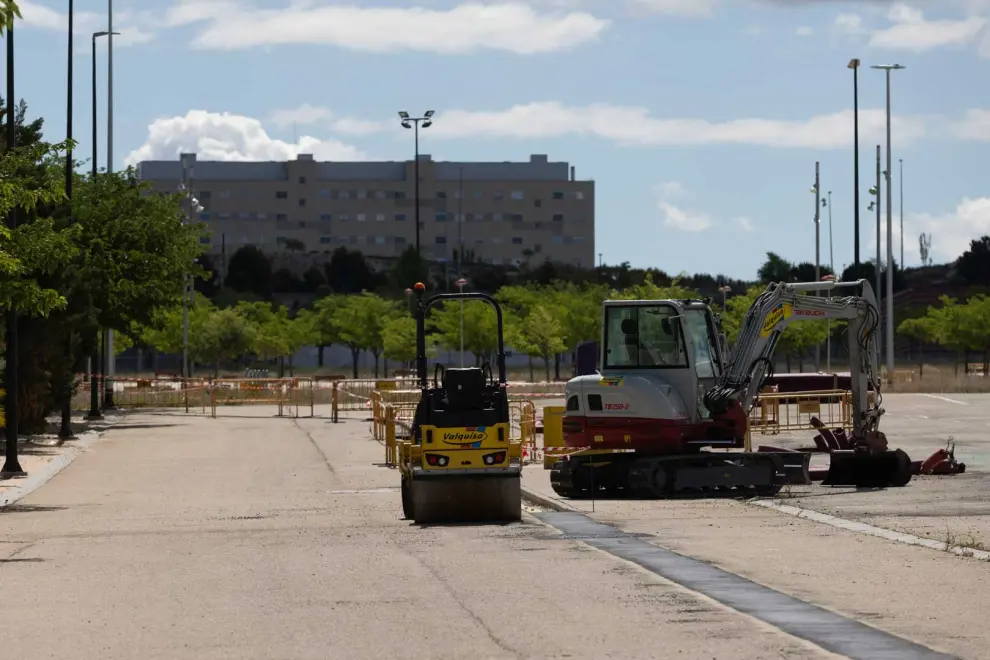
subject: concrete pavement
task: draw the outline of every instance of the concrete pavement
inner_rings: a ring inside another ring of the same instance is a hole
[[[150,659],[467,658],[834,658],[817,647],[560,533],[534,519],[508,526],[415,526],[401,518],[397,473],[377,465],[385,452],[369,436],[367,422],[272,419],[272,407],[224,409],[219,420],[176,414],[130,414],[43,487],[0,512],[0,641],[6,658]]]

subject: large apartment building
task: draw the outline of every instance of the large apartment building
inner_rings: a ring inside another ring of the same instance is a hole
[[[379,258],[396,257],[415,242],[415,162],[320,162],[305,153],[288,162],[235,162],[197,161],[195,154],[183,154],[176,161],[145,161],[138,164],[139,178],[152,182],[156,191],[177,191],[186,167],[187,185],[204,209],[198,217],[212,229],[211,253],[219,253],[221,244],[228,255],[250,243],[269,253],[329,253],[342,246]],[[541,263],[547,259],[589,268],[594,266],[595,244],[594,182],[576,180],[574,167],[565,162],[550,162],[546,155],[532,155],[528,162],[438,162],[425,155],[419,156],[421,251],[426,260],[454,260],[461,244],[465,258],[495,264]]]

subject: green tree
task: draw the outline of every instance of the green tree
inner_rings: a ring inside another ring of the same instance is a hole
[[[365,291],[360,294],[345,297],[334,318],[334,323],[341,342],[348,346],[352,354],[353,377],[358,378],[358,362],[361,351],[367,350],[374,356],[375,378],[379,376],[379,359],[384,348],[383,331],[385,324],[396,312],[396,305],[391,301],[382,298],[373,293]]]
[[[64,309],[66,302],[64,295],[55,288],[40,283],[77,254],[71,233],[56,231],[54,221],[49,218],[20,225],[12,231],[0,224],[0,310],[4,311],[15,305],[21,314],[47,316],[54,310]],[[31,213],[40,206],[49,206],[65,198],[63,180],[53,166],[43,166],[39,177],[25,176],[25,172],[50,159],[62,145],[33,144],[7,152],[0,161],[0,216],[5,217],[17,208],[17,213]]]
[[[383,353],[386,358],[400,362],[407,366],[415,360],[417,351],[416,342],[416,320],[407,315],[399,315],[388,319],[385,323],[382,330],[383,344]]]
[[[191,338],[191,347],[192,359],[212,365],[214,377],[219,377],[221,364],[237,361],[251,353],[257,330],[247,319],[232,309],[210,309],[197,325],[196,332]]]
[[[923,348],[925,344],[937,343],[939,330],[937,317],[927,313],[925,316],[907,319],[901,322],[897,328],[897,333],[917,342],[918,349],[917,354],[919,369],[919,376],[923,376],[924,359]]]
[[[467,300],[463,302],[463,342],[464,350],[476,355],[476,364],[480,361],[491,362],[497,350],[496,316],[492,307],[483,301]],[[450,351],[459,351],[461,347],[461,303],[454,301],[445,303],[441,308],[433,307],[427,319],[427,328],[436,335],[438,343]]]
[[[274,288],[274,274],[270,258],[254,245],[246,245],[239,248],[230,258],[226,276],[224,280],[225,286],[239,293],[248,293],[261,298],[266,298],[271,295]]]
[[[655,282],[652,274],[647,274],[643,283],[632,285],[620,291],[613,291],[609,298],[620,300],[640,300],[697,299],[701,297],[698,292],[682,286],[679,278],[675,278],[668,287]]]
[[[255,327],[251,350],[261,361],[268,362],[287,355],[290,349],[289,340],[285,331],[286,326],[287,312],[284,307],[265,302],[251,302],[241,301],[233,309]]]
[[[325,349],[336,343],[341,343],[339,331],[339,324],[335,322],[335,317],[346,299],[344,296],[333,294],[319,299],[314,303],[312,312],[313,316],[311,320],[312,328],[312,339],[318,350],[318,366],[323,368],[325,360]]]
[[[546,381],[550,382],[550,359],[565,349],[563,325],[559,319],[547,306],[538,305],[533,307],[519,325],[517,331],[513,333],[515,344],[528,355],[541,358],[544,362]]]

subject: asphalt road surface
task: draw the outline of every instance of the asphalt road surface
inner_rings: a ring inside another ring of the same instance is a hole
[[[369,437],[367,422],[275,419],[269,408],[221,409],[222,419],[132,413],[41,489],[0,512],[0,646],[6,659],[276,659],[341,658],[697,658],[738,659],[835,657],[818,647],[559,532],[528,515],[522,524],[499,526],[416,526],[401,518],[397,473],[379,465],[385,451]]]

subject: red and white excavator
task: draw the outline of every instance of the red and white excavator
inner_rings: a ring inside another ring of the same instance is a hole
[[[803,478],[791,452],[714,451],[744,449],[749,412],[772,371],[773,354],[782,332],[792,323],[803,320],[832,319],[847,320],[852,398],[852,431],[848,450],[833,451],[825,484],[881,487],[906,485],[911,479],[911,460],[903,450],[890,450],[878,424],[884,411],[881,405],[877,332],[880,318],[873,290],[865,279],[851,282],[771,283],[747,312],[735,345],[729,350],[719,319],[706,300],[662,300],[604,301],[599,373],[572,378],[565,387],[564,442],[575,452],[556,462],[550,471],[553,489],[564,497],[582,497],[600,489],[630,492],[638,496],[661,497],[684,491],[737,490],[761,495],[776,494],[785,483],[807,482],[807,455],[803,463]],[[872,404],[868,395],[871,386],[875,394]]]

